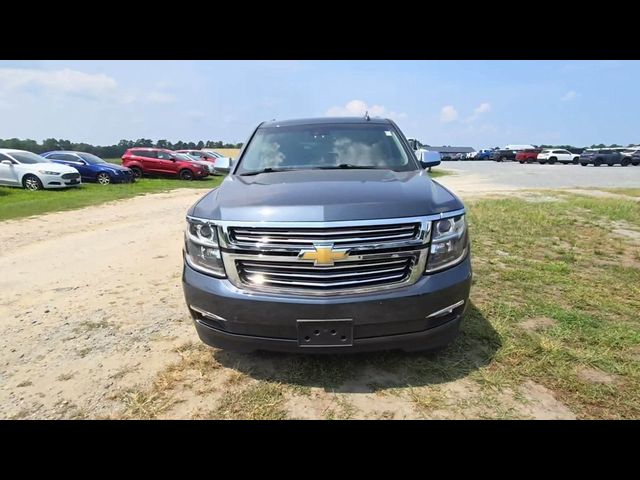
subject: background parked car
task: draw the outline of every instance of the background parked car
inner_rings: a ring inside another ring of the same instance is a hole
[[[476,161],[481,160],[490,160],[492,157],[493,150],[489,149],[482,149],[477,152],[474,158]]]
[[[587,149],[579,156],[579,161],[582,166],[586,166],[592,164],[596,167],[605,164],[612,166],[615,164],[620,164],[625,167],[631,163],[630,159],[623,161],[623,157],[621,153],[617,151],[613,151],[612,149]]]
[[[491,156],[492,160],[499,162],[510,160],[515,160],[517,152],[516,150],[506,149],[498,149],[500,150],[493,151]]]
[[[130,183],[136,181],[133,173],[129,168],[115,164],[109,163],[93,154],[83,152],[71,151],[51,151],[40,154],[44,157],[56,163],[70,166],[76,169],[80,174],[83,181],[90,181],[105,185],[112,183]]]
[[[213,163],[206,161],[199,160],[202,157],[195,157],[185,153],[174,152],[175,159],[193,162],[201,166],[206,169],[209,174],[213,175],[215,172],[215,168]]]
[[[539,163],[544,164],[546,163],[553,164],[557,162],[567,164],[572,163],[577,165],[580,157],[580,154],[575,154],[563,149],[544,149],[538,154],[537,159]]]
[[[176,152],[166,149],[135,147],[127,150],[122,158],[122,164],[132,170],[136,178],[140,178],[143,174],[148,175],[161,175],[176,176],[184,180],[192,180],[208,176],[208,169],[194,162],[176,158]]]
[[[635,147],[631,147],[626,149],[621,152],[622,158],[623,156],[622,163],[627,161],[633,165],[636,166],[640,165],[640,148]]]
[[[45,188],[62,188],[81,185],[80,173],[73,167],[54,163],[43,157],[34,153],[22,150],[0,149],[0,185],[20,187],[30,190],[39,190]]]
[[[207,150],[178,150],[177,153],[185,153],[198,160],[212,162],[215,168],[213,174],[224,173],[228,173],[231,165],[232,159],[213,151]]]
[[[229,173],[232,166],[232,161],[233,161],[230,157],[226,157],[221,155],[222,156],[217,157],[215,161],[215,167],[216,173],[226,174]]]
[[[541,150],[539,149],[524,149],[516,153],[515,160],[522,164],[525,163],[531,163],[536,161]]]

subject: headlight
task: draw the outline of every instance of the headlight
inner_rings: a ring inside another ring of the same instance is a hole
[[[466,255],[468,248],[468,237],[466,220],[464,214],[457,216],[434,221],[432,224],[432,236],[426,270],[428,274],[454,265],[460,262]]]
[[[185,254],[186,260],[190,267],[203,273],[219,277],[225,277],[225,272],[218,243],[217,229],[216,226],[210,223],[192,219],[188,219],[185,234]]]
[[[47,175],[60,175],[60,172],[56,172],[43,170],[38,170],[39,173]]]

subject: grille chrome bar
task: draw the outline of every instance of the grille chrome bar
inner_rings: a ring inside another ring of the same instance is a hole
[[[406,268],[406,264],[399,267],[387,269],[371,270],[349,273],[327,274],[290,273],[255,270],[247,269],[243,269],[243,272],[249,274],[257,274],[269,276],[283,277],[312,278],[325,279],[349,277],[359,276],[374,275],[391,272],[404,271]]]
[[[379,227],[355,227],[319,228],[315,229],[307,228],[276,229],[272,228],[238,228],[230,227],[227,232],[230,243],[240,245],[281,246],[301,248],[311,246],[315,243],[326,242],[343,245],[361,244],[369,242],[374,242],[378,244],[393,241],[415,240],[420,237],[421,223],[386,225]]]
[[[396,275],[377,278],[359,280],[355,281],[347,281],[326,283],[316,282],[293,281],[277,280],[269,280],[269,283],[299,287],[335,287],[359,285],[367,283],[402,279],[403,274]]]
[[[242,264],[246,267],[258,267],[279,268],[284,268],[280,265],[276,264],[271,264],[265,265],[264,263],[260,264],[253,263],[245,261]],[[286,265],[286,269],[295,269],[316,270],[312,263],[307,264],[309,265],[301,264],[300,265],[290,264]],[[346,264],[339,264],[334,266],[322,267],[322,270],[340,270],[350,268],[354,268],[350,265]],[[374,266],[380,266],[380,263],[368,263],[358,265],[363,268]],[[403,263],[405,260],[396,260],[394,261],[388,261],[384,263],[385,266],[393,264]]]
[[[415,230],[415,225],[402,226],[388,228],[355,229],[350,229],[342,231],[332,231],[325,229],[315,229],[316,231],[309,229],[305,230],[297,229],[295,232],[310,236],[323,236],[340,234],[344,235],[348,235],[366,233],[373,233],[404,230]],[[291,230],[283,230],[277,231],[273,229],[250,229],[234,228],[234,232],[237,234],[248,234],[253,235],[258,231],[263,235],[290,235]]]

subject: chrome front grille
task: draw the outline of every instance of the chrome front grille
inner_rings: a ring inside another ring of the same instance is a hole
[[[236,267],[239,277],[244,284],[260,287],[275,287],[303,289],[317,291],[329,291],[339,289],[367,286],[382,285],[406,281],[409,277],[417,258],[414,254],[400,258],[392,256],[375,260],[367,260],[349,261],[337,263],[333,266],[316,266],[311,262],[287,261],[286,257],[281,261],[236,260]]]
[[[327,228],[284,228],[262,227],[229,227],[228,234],[230,242],[239,245],[262,246],[281,246],[289,248],[298,248],[311,247],[315,244],[328,243],[341,247],[373,243],[378,245],[388,243],[400,242],[419,238],[421,230],[421,223],[402,223],[396,224],[365,226],[350,226]]]
[[[77,173],[66,173],[61,176],[61,178],[66,180],[79,179],[80,177],[81,176]]]
[[[323,222],[243,222],[217,221],[219,243],[223,251],[222,258],[229,281],[235,286],[244,290],[280,294],[318,296],[371,293],[413,284],[421,278],[425,271],[432,216],[390,219]]]

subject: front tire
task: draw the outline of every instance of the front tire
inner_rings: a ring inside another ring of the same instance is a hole
[[[190,170],[186,169],[179,171],[179,178],[182,180],[191,181],[194,179],[194,175],[193,174]]]
[[[40,179],[34,175],[29,174],[24,177],[22,182],[24,188],[31,191],[35,191],[43,189],[42,183]]]
[[[558,160],[554,157],[551,157],[552,158],[549,158],[548,162],[549,164],[553,164]]]
[[[602,159],[598,159],[594,160],[594,167],[598,167],[602,165]]]
[[[588,166],[588,163],[584,162],[583,162],[580,163],[581,166],[586,166],[584,167]]]
[[[579,163],[579,159],[578,158],[574,158],[572,162],[575,166],[576,165]]]
[[[632,161],[628,158],[623,158],[621,161],[621,166],[625,167],[629,165],[631,162]]]
[[[107,185],[111,183],[111,178],[109,174],[104,172],[102,172],[97,175],[96,179],[99,184],[103,185]]]
[[[135,179],[139,179],[142,178],[143,173],[141,169],[138,167],[130,167],[131,170]]]

